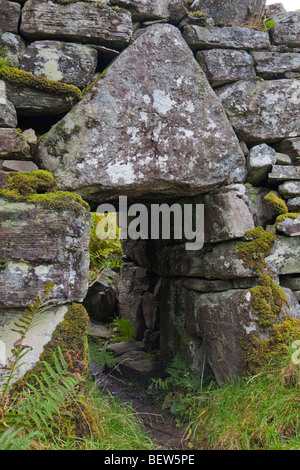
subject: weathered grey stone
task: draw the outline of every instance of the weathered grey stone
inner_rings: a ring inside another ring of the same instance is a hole
[[[281,277],[280,282],[281,286],[282,286],[289,289],[293,291],[299,291],[300,289],[300,277],[296,276],[296,277],[287,276],[285,277]]]
[[[209,49],[211,50],[200,51],[196,54],[196,58],[212,86],[218,86],[240,80],[252,79],[256,75],[251,55],[245,51],[230,50],[222,49]]]
[[[6,0],[0,0],[0,30],[9,32],[14,33],[18,33],[18,24],[19,24],[21,8],[19,4]]]
[[[289,212],[300,212],[300,186],[299,189],[299,195],[298,197],[294,197],[290,199],[287,201],[287,205],[289,210]]]
[[[5,128],[0,128],[0,158],[12,160],[14,159],[19,160],[31,160],[30,147],[21,133],[17,129]]]
[[[239,290],[227,290],[229,291],[218,293],[210,293],[199,295],[200,294],[189,290],[186,296],[187,313],[186,322],[188,331],[195,333],[202,337],[208,360],[218,382],[222,383],[245,374],[244,351],[243,351],[241,339],[250,340],[253,333],[260,339],[264,339],[268,336],[268,331],[262,331],[258,324],[258,319],[251,308],[251,291]],[[298,303],[292,292],[287,289],[283,289],[288,298],[289,308],[285,304],[280,316],[281,318],[287,312],[290,316],[299,317],[300,311]],[[276,321],[280,321],[280,317]]]
[[[274,164],[276,164],[277,159],[276,156],[276,151],[271,147],[265,144],[262,144],[252,147],[247,158],[247,170],[248,172],[246,181],[253,185],[257,185],[266,179]]]
[[[272,30],[272,42],[276,45],[287,45],[293,47],[300,47],[300,14],[299,10],[294,12],[286,13],[276,18],[276,22]]]
[[[92,81],[97,65],[97,51],[87,46],[83,45],[58,41],[36,41],[27,48],[20,62],[20,69],[33,73],[35,75],[44,77],[48,79],[74,85],[78,87],[82,88]]]
[[[269,49],[270,45],[269,37],[268,33],[247,28],[238,27],[225,27],[221,28],[217,27],[212,28],[202,27],[195,25],[188,25],[184,27],[183,35],[188,44],[193,51],[210,48],[227,48],[247,50],[252,50]]]
[[[26,86],[23,87],[15,85],[9,82],[6,82],[7,95],[9,100],[10,100],[16,109],[19,115],[31,116],[48,115],[60,115],[69,111],[76,102],[75,98],[71,96],[60,96],[56,94],[39,90],[32,87]]]
[[[144,343],[141,341],[121,341],[117,343],[108,344],[106,348],[107,351],[112,352],[115,356],[119,356],[131,351],[135,350],[136,351],[144,349]]]
[[[217,244],[209,251],[205,247],[201,250],[192,252],[186,251],[184,245],[180,245],[164,248],[157,254],[157,258],[153,268],[160,276],[184,276],[205,278],[209,280],[219,279],[230,280],[237,278],[250,278],[257,275],[250,269],[245,267],[242,260],[238,257],[238,249],[240,245],[240,241],[230,241],[225,244]],[[275,275],[296,274],[299,272],[300,260],[300,250],[299,237],[288,237],[277,235],[273,249],[270,255],[266,258],[267,268],[269,272]]]
[[[184,0],[150,0],[152,1],[144,0],[111,0],[110,3],[114,5],[128,9],[131,13],[134,21],[140,21],[164,19],[173,22],[177,22],[184,16],[185,12],[184,8],[185,2]]]
[[[272,143],[288,137],[295,137],[300,134],[300,121],[298,97],[300,90],[300,80],[294,80],[282,79],[284,80],[264,81],[257,80],[247,81],[240,81],[231,85],[227,85],[216,90],[216,92],[221,100],[232,125],[240,139],[248,143]]]
[[[8,60],[10,66],[18,68],[20,59],[26,48],[24,40],[19,36],[15,34],[7,32],[3,32],[0,37],[1,41],[2,48],[4,48],[5,54],[5,59],[9,59]]]
[[[213,243],[242,237],[246,231],[253,229],[255,228],[253,217],[247,204],[239,194],[239,187],[234,190],[233,186],[231,191],[226,190],[227,188],[222,189],[213,194],[206,195],[204,199],[204,218],[205,242],[213,242]]]
[[[158,364],[153,361],[153,356],[143,351],[133,350],[116,357],[116,361],[120,370],[121,370],[122,376],[128,379],[138,381],[139,383],[143,383],[147,385],[149,381],[152,377],[156,376],[158,372]]]
[[[64,317],[68,310],[68,305],[62,305],[54,307],[50,305],[48,310],[44,313],[44,318],[37,323],[26,335],[26,345],[31,347],[26,355],[26,360],[17,371],[19,376],[23,375],[37,363],[40,355],[43,351],[44,347],[51,339],[53,333],[58,324],[64,320]],[[20,338],[20,335],[12,330],[15,329],[15,323],[20,317],[24,313],[24,309],[12,308],[0,308],[0,342],[5,343],[5,359],[4,364],[0,362],[2,366],[6,365],[8,361],[14,359],[11,351],[14,347],[14,343]],[[0,380],[3,372],[2,370],[0,373]],[[34,297],[29,300],[34,300],[35,296]],[[18,295],[16,291],[14,295]]]
[[[4,160],[2,165],[2,169],[8,171],[17,171],[19,172],[34,171],[38,170],[38,166],[32,161],[28,161],[8,160]]]
[[[118,49],[125,47],[128,44],[132,34],[132,25],[131,14],[125,10],[115,10],[105,5],[84,2],[80,2],[65,4],[59,4],[49,0],[29,0],[25,5],[22,11],[21,33],[27,38],[32,39],[58,39],[86,43],[94,43]]]
[[[291,158],[294,165],[300,165],[300,138],[288,138],[290,139],[286,139],[281,142],[276,144],[275,147],[277,151],[282,152],[288,154]]]
[[[0,304],[2,308],[24,306],[43,290],[43,287],[48,280],[54,282],[53,298],[56,304],[77,301],[81,303],[87,292],[89,260],[90,212],[84,208],[78,210],[78,206],[70,200],[66,203],[66,209],[57,211],[46,208],[40,204],[21,202],[10,202],[1,198],[0,207],[1,216],[0,237],[0,258],[2,262],[0,270]]]
[[[94,84],[90,93],[59,123],[53,127],[39,147],[38,157],[41,164],[56,176],[60,188],[72,188],[86,197],[98,201],[118,194],[135,196],[147,194],[192,195],[205,192],[218,185],[242,181],[245,176],[245,159],[219,101],[215,96],[207,80],[179,32],[174,26],[161,24],[149,28],[113,62],[104,76]],[[75,125],[80,127],[79,132],[74,132]]]
[[[98,323],[93,322],[95,321],[90,321],[88,332],[88,335],[100,338],[107,339],[111,337],[113,335],[112,334],[105,325]]]
[[[6,127],[10,128],[15,128],[17,125],[17,116],[16,111],[12,103],[7,99],[6,92],[6,86],[4,81],[0,80],[0,127],[4,128]]]
[[[226,291],[233,288],[233,283],[229,280],[209,280],[193,278],[186,277],[182,279],[182,286],[188,290],[193,290],[204,293],[207,292],[219,292]]]
[[[300,167],[293,166],[277,165],[273,165],[272,171],[268,176],[270,182],[280,182],[288,180],[300,180]]]
[[[213,1],[209,0],[194,0],[189,9],[194,12],[199,11],[212,17],[217,24],[227,24],[242,25],[254,20],[258,21],[263,15],[265,6],[265,0],[217,0]]]
[[[277,223],[276,228],[278,232],[282,233],[287,236],[300,236],[300,215],[296,218],[292,218],[287,216],[282,222]]]
[[[256,71],[258,75],[264,78],[285,78],[287,72],[300,72],[300,53],[282,53],[263,51],[265,52],[252,52],[252,56],[254,61]]]
[[[266,6],[265,11],[265,16],[267,19],[268,20],[272,20],[278,16],[283,14],[287,12],[286,11],[282,3],[273,3],[275,4],[268,5]]]
[[[285,165],[289,166],[292,165],[292,160],[290,156],[285,154],[276,152],[276,164],[279,165]]]
[[[118,292],[119,274],[109,268],[105,268],[97,279],[90,286],[86,297],[83,303],[87,311],[92,319],[102,322],[113,318],[118,312]]]
[[[300,180],[299,182],[295,181],[286,181],[278,187],[278,191],[286,198],[300,197]]]

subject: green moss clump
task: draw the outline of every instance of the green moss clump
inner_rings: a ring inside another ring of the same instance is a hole
[[[258,322],[260,327],[264,328],[272,326],[281,312],[284,304],[288,304],[286,296],[281,287],[275,283],[271,277],[267,275],[262,275],[260,278],[260,285],[254,287],[246,291],[251,293],[251,309],[254,314],[258,316]]]
[[[0,189],[0,197],[16,201],[40,204],[49,209],[60,210],[73,209],[81,211],[83,208],[90,209],[88,203],[81,198],[78,194],[66,191],[57,191],[57,183],[52,173],[42,170],[35,170],[37,171],[25,172],[10,172],[8,178],[8,187],[5,189]]]
[[[1,61],[0,66],[0,78],[18,87],[28,87],[36,89],[47,93],[66,97],[66,99],[71,99],[75,101],[81,100],[82,96],[80,89],[73,85],[69,85],[59,82],[54,81],[43,77],[38,77],[30,73],[8,66],[5,61]]]
[[[262,274],[267,265],[264,259],[271,254],[276,239],[276,235],[272,232],[266,232],[262,227],[258,227],[245,233],[244,237],[248,240],[240,243],[237,249],[237,254],[239,258],[243,261],[245,268],[251,269],[254,273],[258,274]]]
[[[16,191],[22,196],[28,196],[32,194],[41,193],[46,193],[56,191],[57,187],[56,181],[54,177],[50,172],[42,170],[35,170],[37,171],[23,172],[11,172],[8,179],[9,183],[10,190]]]
[[[252,334],[251,340],[249,337],[241,339],[241,342],[243,361],[246,368],[250,374],[256,374],[261,368],[266,366],[269,363],[276,358],[285,357],[293,341],[300,339],[300,319],[297,319],[285,316],[284,321],[280,324],[273,326],[270,331],[270,337],[265,340],[260,340],[256,334]]]
[[[278,216],[275,223],[275,227],[277,227],[279,223],[283,222],[286,218],[295,219],[297,219],[300,215],[300,213],[286,213]]]
[[[288,210],[287,206],[284,200],[278,197],[275,193],[271,191],[271,192],[267,194],[264,198],[265,202],[275,211],[280,214],[285,214],[289,211]]]

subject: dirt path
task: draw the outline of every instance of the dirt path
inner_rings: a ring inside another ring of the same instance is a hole
[[[104,396],[110,394],[115,397],[121,402],[125,403],[129,403],[132,407],[135,413],[143,422],[147,432],[148,430],[152,440],[155,445],[157,450],[186,450],[188,449],[184,434],[185,430],[181,428],[176,427],[172,415],[166,410],[163,411],[158,409],[153,400],[147,393],[147,390],[117,377],[115,373],[108,373],[93,364],[92,373],[96,377],[97,383]]]

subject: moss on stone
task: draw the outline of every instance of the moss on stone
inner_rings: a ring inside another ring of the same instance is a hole
[[[276,220],[275,225],[275,227],[277,227],[279,223],[283,222],[284,220],[288,218],[293,219],[297,219],[300,215],[300,213],[288,213],[287,211],[287,213],[279,215]]]
[[[40,204],[49,209],[60,210],[70,209],[74,210],[90,209],[88,203],[83,200],[79,194],[66,191],[57,191],[57,183],[52,173],[42,170],[35,170],[37,171],[25,172],[13,172],[9,173],[8,182],[8,187],[5,189],[0,189],[0,197],[17,201]]]
[[[276,235],[272,232],[268,232],[263,229],[264,228],[260,226],[256,228],[245,233],[244,238],[248,241],[242,242],[238,245],[237,252],[238,257],[242,260],[245,267],[252,270],[256,274],[263,274],[264,270],[267,266],[265,258],[271,254],[276,239]]]
[[[58,82],[42,77],[38,77],[28,72],[23,71],[9,66],[3,61],[1,61],[0,66],[0,78],[18,87],[29,87],[44,92],[55,95],[66,97],[66,99],[71,99],[77,101],[81,99],[82,95],[80,89],[73,85],[63,84],[65,83]]]
[[[287,206],[284,200],[278,197],[275,193],[271,191],[271,192],[267,194],[264,198],[265,201],[268,205],[270,207],[275,211],[280,214],[285,214],[289,211],[288,210]]]
[[[253,333],[248,337],[241,338],[242,355],[244,364],[247,370],[251,374],[256,374],[260,368],[265,366],[275,358],[284,357],[291,346],[292,342],[300,339],[300,319],[297,319],[285,316],[282,323],[273,326],[270,331],[270,336],[268,339],[262,340],[258,338],[257,333]]]
[[[251,293],[251,300],[250,300],[252,312],[258,317],[258,323],[261,328],[271,327],[275,322],[282,311],[284,304],[288,304],[286,296],[281,287],[275,283],[271,277],[267,275],[262,275],[260,278],[260,285],[254,287],[246,291]]]

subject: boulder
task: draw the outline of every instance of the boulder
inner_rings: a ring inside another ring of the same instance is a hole
[[[112,8],[102,3],[93,3],[81,2],[62,4],[57,3],[51,0],[28,0],[22,11],[21,33],[27,38],[31,40],[42,39],[59,39],[65,41],[70,41],[86,43],[93,43],[118,49],[121,49],[128,45],[132,34],[132,23],[131,14],[125,10]]]
[[[58,304],[76,301],[82,302],[87,292],[89,261],[90,213],[87,209],[70,199],[66,199],[61,208],[56,210],[41,203],[10,201],[2,198],[0,202],[1,223],[0,228],[0,306],[5,308],[12,307],[22,307],[34,299],[48,281],[54,283],[53,296],[54,303]],[[51,195],[44,198],[48,198],[51,206]]]
[[[227,24],[242,25],[246,23],[255,21],[259,22],[259,19],[263,16],[265,5],[265,0],[217,0],[213,1],[209,0],[194,0],[189,8],[193,13],[198,11],[213,18],[216,23],[222,25]]]
[[[300,47],[300,14],[299,10],[294,12],[291,12],[281,15],[276,18],[276,22],[272,30],[272,42],[276,45],[286,45],[292,47]]]
[[[300,84],[299,80],[292,80],[285,79],[268,81],[254,80],[240,81],[236,83],[222,87],[215,91],[220,98],[231,123],[239,138],[247,143],[272,143],[283,139],[300,135],[299,102]]]
[[[5,32],[18,33],[18,28],[21,12],[21,8],[19,4],[6,0],[0,0],[0,30]]]
[[[183,34],[184,38],[192,50],[195,51],[203,49],[222,48],[220,49],[228,48],[232,49],[251,50],[270,49],[270,42],[268,33],[248,28],[243,28],[238,26],[232,27],[203,27],[196,25],[188,25],[184,27]]]
[[[263,52],[259,51],[257,52],[252,52],[252,55],[254,62],[257,75],[267,79],[276,78],[288,78],[287,75],[288,72],[300,72],[300,53],[282,53],[265,51]]]
[[[7,127],[10,128],[16,128],[17,124],[17,116],[16,111],[12,103],[7,99],[6,90],[6,86],[4,81],[0,80],[0,127],[3,128]]]
[[[211,50],[200,51],[196,53],[196,58],[209,81],[213,87],[222,85],[236,81],[250,79],[256,75],[253,64],[253,61],[250,54],[245,51],[230,50],[222,49],[209,49]]]
[[[37,41],[29,45],[22,58],[20,64],[20,69],[48,79],[74,85],[78,87],[83,88],[92,81],[96,70],[98,56],[97,51],[85,45],[71,43],[67,43],[59,41]]]
[[[206,192],[219,185],[243,181],[245,174],[245,160],[237,139],[221,106],[199,66],[178,30],[172,25],[158,24],[146,29],[113,63],[91,88],[78,105],[56,125],[50,131],[38,148],[38,158],[41,165],[54,174],[61,189],[71,189],[96,202],[120,195],[139,196],[153,194],[162,194],[170,196],[191,195]]]

